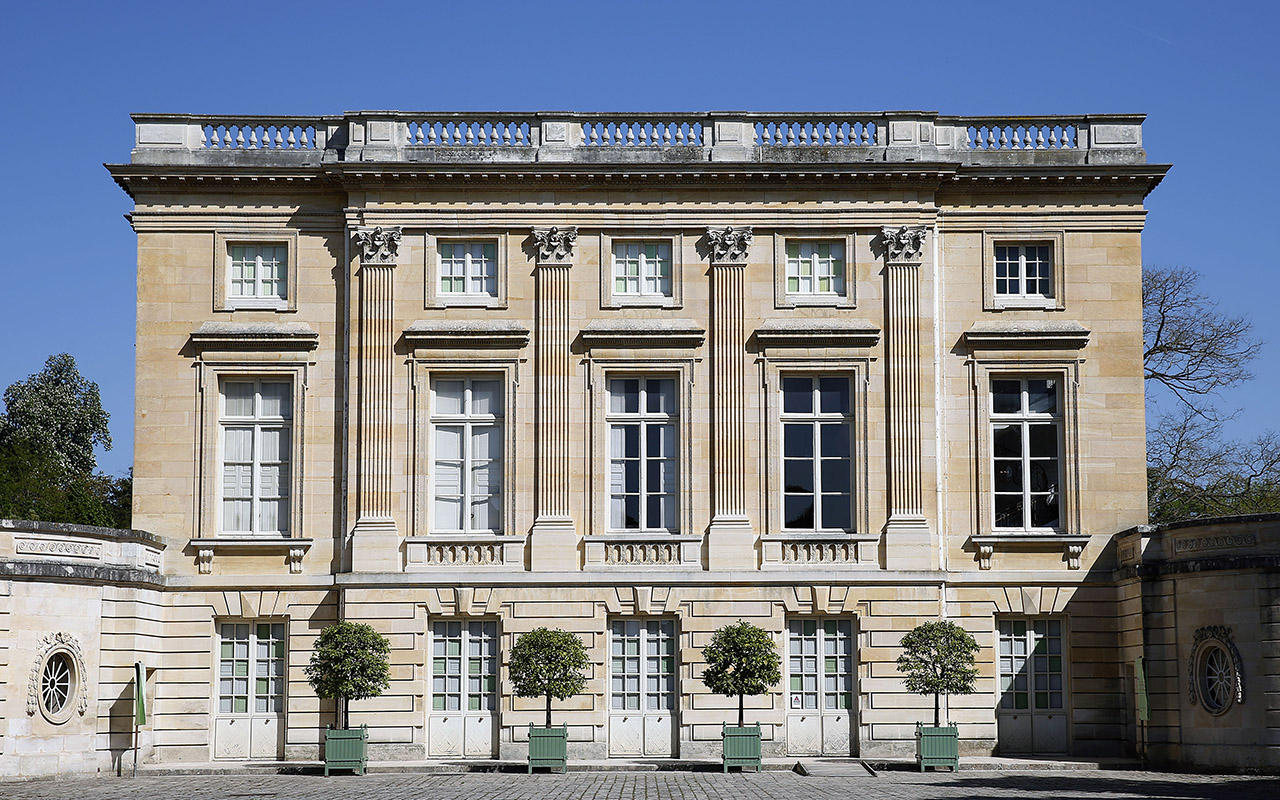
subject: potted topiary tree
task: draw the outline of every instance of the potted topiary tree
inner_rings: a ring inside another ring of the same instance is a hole
[[[509,661],[509,673],[516,697],[546,697],[545,728],[536,728],[532,722],[529,727],[528,772],[535,767],[559,768],[562,773],[567,769],[567,724],[553,729],[551,722],[551,698],[565,700],[581,692],[587,680],[582,672],[591,665],[583,642],[573,634],[562,630],[540,627],[520,635],[511,651]]]
[[[768,631],[744,621],[722,627],[714,633],[711,641],[702,651],[707,665],[703,674],[703,682],[712,691],[725,696],[738,698],[738,720],[736,728],[725,724],[722,729],[723,744],[722,751],[723,770],[727,772],[730,766],[761,768],[761,729],[759,724],[749,727],[744,723],[744,696],[765,694],[781,680],[780,659],[775,641]]]
[[[327,726],[325,740],[325,776],[333,769],[352,769],[363,775],[367,766],[367,724],[355,729],[348,728],[349,701],[379,696],[389,685],[389,641],[367,624],[340,621],[323,629],[316,641],[309,665],[304,669],[307,678],[318,697],[338,700],[337,726]]]
[[[968,694],[974,693],[977,670],[974,664],[979,647],[973,636],[951,621],[937,621],[920,624],[902,637],[903,652],[897,660],[897,669],[906,676],[905,685],[909,692],[934,696],[934,725],[930,728],[917,721],[917,763],[922,772],[926,767],[950,766],[953,771],[958,769],[958,729],[953,723],[942,727],[940,717],[940,699],[941,695]]]

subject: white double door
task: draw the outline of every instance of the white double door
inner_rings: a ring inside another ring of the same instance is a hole
[[[430,757],[463,757],[490,758],[496,756],[498,648],[497,621],[461,621],[439,620],[431,624],[430,696],[428,717],[427,752]]]
[[[1067,754],[1069,744],[1067,714],[1066,663],[1063,632],[1064,624],[1060,618],[1006,618],[998,621],[998,632],[1000,695],[997,711],[999,754],[1004,755],[1029,754]]]
[[[786,741],[788,755],[829,756],[849,756],[853,754],[852,718],[854,710],[853,695],[854,643],[851,619],[826,619],[803,618],[788,620],[787,641],[787,686]]]
[[[281,621],[261,621],[239,620],[218,623],[216,696],[213,723],[213,757],[217,759],[251,759],[276,760],[283,757],[283,738],[285,730],[285,685],[287,642],[287,625]]]
[[[675,755],[676,727],[677,722],[675,713],[676,642],[674,621],[619,619],[610,623],[609,719],[609,755],[620,757],[642,756],[669,757]]]

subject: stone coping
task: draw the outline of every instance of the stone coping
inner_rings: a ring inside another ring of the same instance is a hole
[[[811,319],[795,319],[786,318],[768,320],[754,330],[753,337],[763,347],[782,347],[786,346],[805,347],[835,346],[850,347],[871,347],[878,343],[881,331],[874,324],[861,320]]]
[[[1083,348],[1088,342],[1091,332],[1078,322],[1063,320],[1013,320],[1009,321],[976,321],[964,334],[966,345],[975,348],[1031,347],[1077,349]]]
[[[579,337],[583,345],[589,348],[613,345],[623,347],[699,347],[705,340],[705,329],[692,320],[652,319],[596,319],[581,329]]]
[[[235,349],[262,347],[273,349],[290,349],[313,350],[319,346],[319,334],[307,324],[299,322],[277,323],[254,323],[206,322],[190,334],[190,340],[196,351],[220,347]]]
[[[62,536],[77,536],[101,540],[138,542],[151,545],[163,550],[166,545],[160,537],[145,531],[134,529],[117,529],[77,524],[9,519],[0,519],[0,531],[7,531],[11,533],[38,533]]]
[[[419,320],[407,327],[402,334],[406,344],[413,349],[465,348],[521,349],[530,342],[530,330],[514,320]]]

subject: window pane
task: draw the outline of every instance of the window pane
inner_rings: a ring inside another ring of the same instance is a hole
[[[829,424],[821,424],[820,438],[821,456],[825,458],[844,458],[850,456],[850,426],[845,423]]]
[[[463,426],[437,426],[435,433],[435,458],[440,459],[460,459],[462,456]]]
[[[812,493],[814,488],[813,460],[797,460],[787,459],[784,463],[784,491],[790,493]]]
[[[790,423],[783,426],[783,448],[784,456],[790,458],[813,457],[813,433],[811,424],[802,424]]]
[[[291,385],[287,382],[261,382],[260,387],[261,406],[258,416],[267,417],[287,418],[291,416]]]
[[[849,381],[845,378],[824,378],[819,379],[820,412],[847,415],[850,410]]]
[[[996,460],[994,470],[994,486],[996,492],[1020,492],[1022,488],[1022,461]]]
[[[675,397],[675,381],[671,379],[652,379],[646,381],[646,411],[650,413],[676,414]]]
[[[1055,528],[1060,527],[1060,522],[1057,493],[1049,495],[1033,495],[1031,501],[1031,526],[1041,528]]]
[[[503,414],[502,401],[502,386],[500,380],[473,380],[472,384],[471,399],[471,415],[488,415],[499,416]]]
[[[1019,413],[1021,409],[1021,382],[1017,380],[992,380],[992,413]]]
[[[254,382],[224,382],[223,386],[224,404],[224,412],[225,416],[242,417],[253,417],[255,386]]]
[[[1029,450],[1032,457],[1056,458],[1058,451],[1058,426],[1054,424],[1044,425],[1033,425],[1029,425]]]
[[[610,408],[610,413],[639,413],[640,380],[636,379],[616,379],[609,382]]]
[[[1011,457],[1016,458],[1021,456],[1022,449],[1021,425],[993,425],[993,456],[998,457]]]
[[[813,383],[812,379],[801,377],[782,378],[783,404],[783,412],[807,414],[813,412],[813,399],[812,395]]]
[[[995,528],[1020,528],[1024,527],[1023,514],[1023,499],[1020,493],[1019,495],[995,495]]]
[[[471,460],[495,460],[501,458],[503,445],[500,429],[497,425],[472,426],[472,448],[470,454]]]
[[[852,517],[851,496],[847,494],[840,495],[822,495],[822,515],[821,524],[824,529],[850,529],[852,525]]]
[[[1038,413],[1057,414],[1057,380],[1027,380],[1028,410],[1032,413]]]
[[[435,414],[462,414],[465,391],[465,381],[459,380],[436,380],[435,385]]]
[[[846,459],[824,459],[821,463],[821,470],[822,474],[821,487],[823,492],[847,492],[851,490],[850,469],[850,462]]]
[[[814,525],[814,499],[812,495],[784,495],[784,511],[785,519],[783,527],[812,529]]]

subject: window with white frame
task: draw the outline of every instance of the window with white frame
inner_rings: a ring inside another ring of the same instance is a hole
[[[439,620],[432,624],[432,686],[431,707],[433,711],[494,711],[497,705],[498,657],[497,623],[493,621],[461,621]]]
[[[781,379],[782,406],[783,504],[783,527],[790,530],[833,531],[851,531],[853,527],[853,495],[851,381],[848,376],[824,375],[784,375]]]
[[[672,262],[671,243],[662,241],[631,241],[617,240],[612,243],[613,271],[613,296],[659,297],[672,297]]]
[[[288,257],[288,247],[284,244],[230,244],[228,248],[228,300],[241,305],[257,303],[275,306],[284,303],[287,297]]]
[[[997,298],[1052,298],[1054,294],[1052,248],[1046,244],[1001,244],[994,247],[995,281],[995,294]]]
[[[1051,378],[993,377],[991,381],[991,438],[994,528],[998,530],[1055,531],[1061,528],[1062,432],[1062,402],[1059,379]]]
[[[284,622],[227,622],[219,625],[218,710],[220,714],[284,713],[285,677],[287,638]]]
[[[676,498],[677,475],[676,436],[678,417],[675,379],[656,377],[616,377],[608,380],[608,404],[607,417],[610,467],[609,478],[609,529],[616,531],[677,531]]]
[[[793,295],[820,295],[845,296],[845,247],[841,241],[787,240],[786,245],[786,293]]]
[[[442,240],[437,242],[439,293],[443,296],[467,295],[489,297],[497,297],[498,272],[497,242],[492,240],[454,241]]]
[[[292,393],[292,382],[277,380],[227,380],[221,383],[220,433],[222,456],[221,532],[225,535],[244,536],[287,536],[289,529]]]
[[[502,531],[502,500],[504,391],[501,378],[494,376],[437,377],[432,382],[432,463],[433,531],[460,533],[497,533]]]

